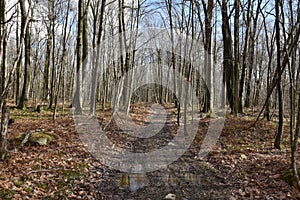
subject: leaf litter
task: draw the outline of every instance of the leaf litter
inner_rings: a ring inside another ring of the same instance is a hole
[[[14,123],[9,126],[9,159],[0,162],[0,199],[7,199],[129,199],[163,199],[169,194],[174,194],[177,199],[296,199],[300,198],[299,192],[282,180],[282,176],[289,168],[290,153],[288,139],[285,140],[281,151],[273,149],[273,140],[276,127],[273,122],[261,121],[254,127],[247,129],[255,119],[250,116],[236,118],[231,115],[227,115],[224,129],[215,148],[205,159],[196,157],[209,123],[209,116],[199,122],[199,130],[193,143],[182,157],[164,169],[144,174],[126,174],[103,165],[88,152],[76,133],[74,121],[69,111],[58,117],[56,121],[51,120],[51,112],[38,114],[26,111],[12,110],[12,115],[15,119]],[[108,127],[108,136],[122,148],[128,148],[128,144],[137,145],[136,151],[143,151],[160,147],[173,138],[177,129],[175,111],[171,105],[165,106],[170,112],[169,126],[165,128],[168,134],[161,134],[152,141],[138,140],[121,132],[113,121]],[[28,144],[18,151],[12,151],[15,147],[13,141],[16,135],[25,132],[40,129],[55,136],[54,140],[44,146]],[[138,124],[146,124],[149,112],[149,106],[137,105],[132,110],[131,116]],[[107,110],[98,116],[100,122],[104,124],[109,122],[111,111]],[[288,138],[288,127],[285,127],[284,137]]]

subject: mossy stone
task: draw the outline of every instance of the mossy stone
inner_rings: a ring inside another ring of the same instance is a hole
[[[53,136],[50,135],[46,133],[42,132],[38,132],[34,133],[30,136],[29,141],[33,143],[38,143],[40,145],[46,145],[48,144],[54,139]]]
[[[35,132],[31,134],[28,140],[28,142],[32,143],[33,144],[46,145],[50,143],[50,142],[54,140],[54,136],[51,135],[47,133],[43,132]],[[26,133],[20,133],[15,136],[13,140],[14,145],[20,145],[23,140],[24,140]]]

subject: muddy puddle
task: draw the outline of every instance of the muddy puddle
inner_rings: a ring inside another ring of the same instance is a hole
[[[96,199],[118,200],[116,199],[129,200],[141,199],[146,200],[161,200],[166,198],[164,197],[175,195],[175,200],[185,200],[189,199],[193,200],[200,199],[227,199],[231,195],[229,190],[230,186],[218,171],[206,163],[200,162],[185,163],[179,162],[177,164],[173,163],[168,168],[157,171],[142,174],[126,173],[114,170],[107,169],[104,173],[98,174],[101,176],[93,184],[95,189],[99,195]]]
[[[146,187],[150,185],[150,179],[152,178],[151,176],[147,176],[147,174],[132,174],[122,173],[118,178],[119,186],[121,189],[125,188],[132,192],[135,192],[140,189]],[[162,182],[169,186],[175,186],[183,182],[196,185],[200,185],[203,180],[202,176],[201,175],[188,172],[184,172],[186,173],[180,173],[175,175],[174,173],[170,173],[162,174],[158,177],[156,177],[158,181]]]

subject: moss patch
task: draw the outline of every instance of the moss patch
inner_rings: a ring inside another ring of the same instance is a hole
[[[34,133],[30,136],[29,141],[33,143],[38,143],[40,145],[46,145],[50,143],[54,138],[54,137],[46,133],[42,132],[37,132],[35,133]]]
[[[52,141],[55,139],[54,136],[51,135],[42,131],[40,132],[35,132],[31,134],[28,140],[29,143],[34,144],[43,145],[47,145]],[[13,144],[17,146],[21,144],[21,143],[24,139],[27,133],[19,133],[21,134],[17,134],[13,140]]]

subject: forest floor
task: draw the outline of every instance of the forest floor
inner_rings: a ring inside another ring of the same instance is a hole
[[[300,193],[281,179],[282,175],[289,169],[290,157],[288,125],[285,125],[282,150],[273,149],[273,140],[276,130],[276,122],[259,121],[255,126],[249,128],[256,118],[250,113],[236,117],[227,114],[225,125],[222,133],[215,147],[205,159],[197,157],[203,138],[203,134],[207,129],[210,120],[209,116],[200,120],[198,132],[193,143],[183,156],[166,168],[144,174],[127,174],[103,165],[89,153],[80,139],[75,127],[73,117],[70,110],[60,113],[55,121],[52,120],[52,113],[45,110],[39,113],[28,110],[20,110],[11,108],[11,118],[15,120],[9,127],[9,156],[7,160],[0,162],[0,199],[106,199],[110,200],[127,199],[152,199],[156,200],[163,199],[169,194],[175,194],[177,199],[300,199]],[[28,143],[19,150],[14,150],[17,146],[14,138],[19,134],[29,131],[39,131],[51,135],[54,139],[47,145],[40,145]],[[114,131],[114,122],[109,127],[109,137],[125,149],[127,144],[133,141],[124,134]],[[147,106],[137,105],[132,116],[134,120],[140,123],[146,123],[149,110]],[[109,121],[111,113],[109,109],[104,113],[99,114],[98,118],[104,125]],[[172,137],[172,127],[177,125],[169,122],[169,130]],[[171,137],[164,137],[161,141],[173,139]],[[175,112],[169,107],[170,113]]]

